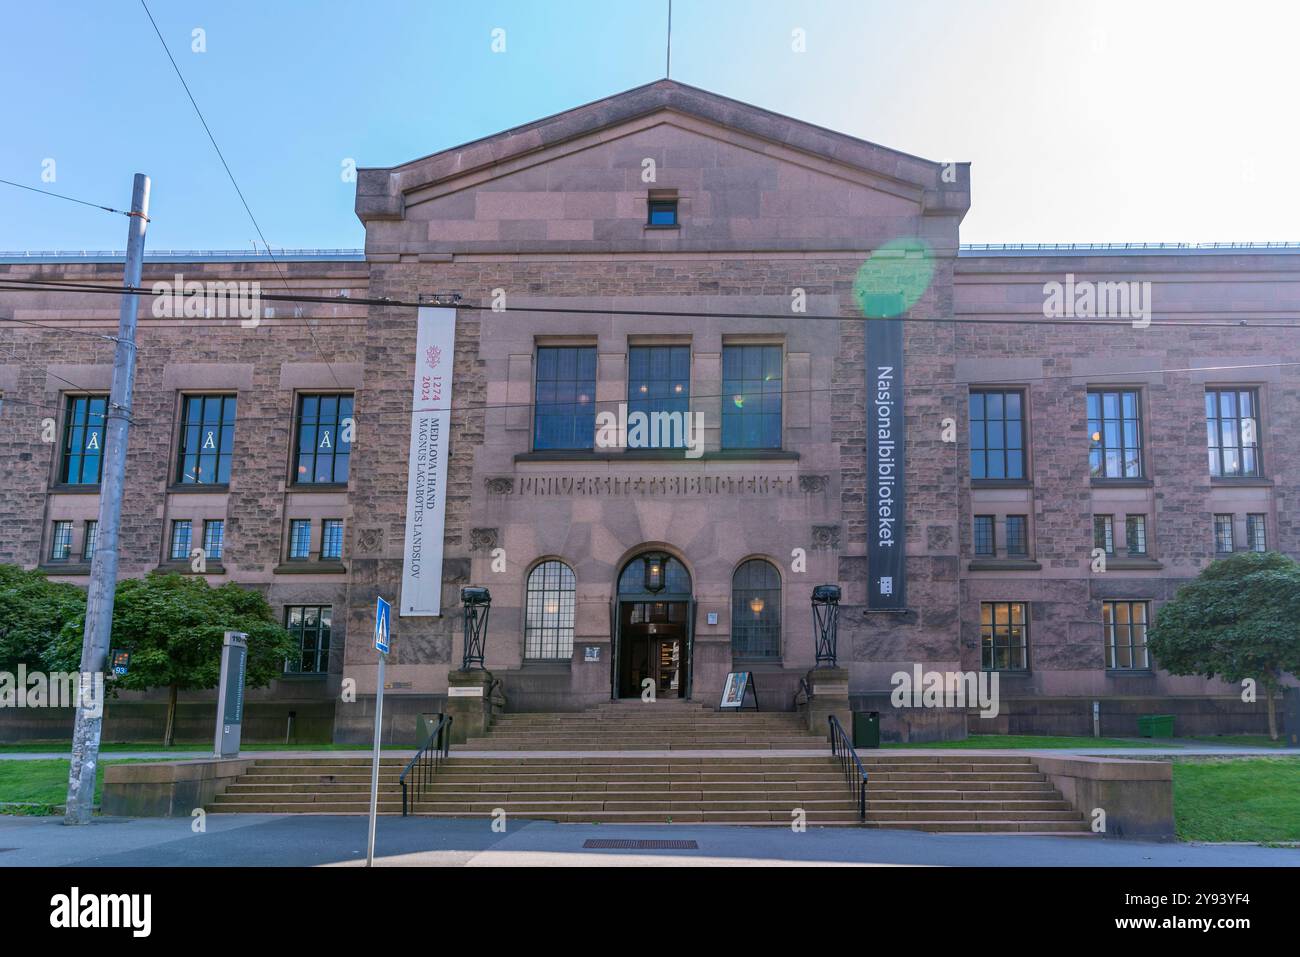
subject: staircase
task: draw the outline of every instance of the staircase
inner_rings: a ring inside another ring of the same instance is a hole
[[[488,734],[467,740],[464,750],[490,751],[768,750],[772,749],[824,751],[827,747],[825,733],[809,734],[804,716],[793,712],[723,712],[683,699],[661,699],[645,703],[637,699],[603,703],[581,712],[539,713],[510,713],[497,715]]]
[[[805,822],[815,826],[860,826],[854,802],[836,761],[826,754],[756,755],[670,756],[585,755],[568,757],[492,756],[453,756],[443,763],[432,784],[414,804],[414,814],[431,817],[487,817],[500,808],[511,818],[577,823],[791,825],[795,809],[803,809]],[[971,755],[894,755],[870,751],[862,759],[870,778],[866,827],[954,832],[1088,834],[1087,825],[1026,757]],[[362,814],[369,810],[370,758],[320,756],[309,758],[268,758],[260,760],[208,806],[209,812]],[[383,758],[380,771],[379,813],[401,813],[401,793],[397,781],[406,759]]]

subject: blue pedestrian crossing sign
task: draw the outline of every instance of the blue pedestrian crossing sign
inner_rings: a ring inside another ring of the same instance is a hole
[[[389,642],[390,634],[391,612],[390,604],[380,596],[377,600],[375,621],[374,640],[376,650],[383,654],[388,654],[390,649]]]

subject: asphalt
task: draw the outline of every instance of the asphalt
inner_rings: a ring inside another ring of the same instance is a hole
[[[931,834],[921,832],[811,827],[803,833],[784,827],[579,825],[520,820],[507,822],[505,833],[495,833],[489,819],[441,819],[385,817],[377,821],[376,864],[383,866],[1040,866],[1083,867],[1103,866],[1300,867],[1300,848],[1134,842],[1081,837]],[[363,866],[368,823],[365,816],[208,814],[203,833],[195,833],[190,819],[140,819],[98,818],[86,827],[66,827],[60,818],[0,817],[0,866]],[[696,841],[697,848],[673,850],[602,850],[583,848],[592,839]]]

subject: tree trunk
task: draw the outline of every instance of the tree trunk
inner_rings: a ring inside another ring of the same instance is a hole
[[[174,743],[175,721],[176,717],[178,685],[174,683],[169,687],[169,696],[164,739],[164,746],[169,747]]]
[[[1266,703],[1266,708],[1268,719],[1269,736],[1272,741],[1277,741],[1279,736],[1277,724],[1276,705],[1273,685],[1265,685]]]

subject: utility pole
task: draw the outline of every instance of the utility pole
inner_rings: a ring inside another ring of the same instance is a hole
[[[94,675],[103,675],[110,643],[118,560],[118,541],[136,359],[137,294],[122,294],[110,394],[104,431],[105,458],[101,480],[96,547],[92,556],[80,672],[81,692],[78,696],[64,824],[71,825],[89,824],[91,818],[102,728],[103,700],[93,701]],[[137,173],[134,178],[123,286],[137,288],[141,281],[150,181],[145,174]]]

